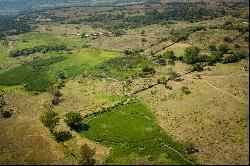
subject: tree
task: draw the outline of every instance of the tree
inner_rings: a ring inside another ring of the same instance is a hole
[[[49,128],[51,132],[58,124],[60,119],[59,114],[51,110],[47,110],[43,112],[40,118],[41,122],[43,123],[45,127]]]
[[[198,47],[194,46],[189,46],[191,47],[187,47],[185,50],[185,53],[183,59],[184,62],[188,64],[194,64],[198,62],[199,58],[199,53],[200,51]]]
[[[84,124],[83,119],[83,118],[79,112],[70,112],[65,115],[65,119],[64,120],[67,125],[72,129],[78,132],[81,132],[83,130],[88,130],[88,125]]]
[[[68,131],[53,131],[52,133],[54,137],[57,142],[64,142],[70,140],[72,137],[71,133]]]
[[[223,53],[219,51],[213,51],[212,53],[211,51],[211,54],[208,58],[208,65],[213,65],[218,62],[220,61],[223,56]]]
[[[174,55],[176,54],[172,51],[167,51],[162,55],[167,59],[175,60],[178,58]]]
[[[95,164],[95,159],[93,157],[95,153],[94,150],[93,150],[88,146],[85,144],[81,146],[80,151],[79,164],[84,165],[91,165]]]

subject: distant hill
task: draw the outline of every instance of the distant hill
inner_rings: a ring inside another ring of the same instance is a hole
[[[0,0],[0,14],[13,13],[15,13],[19,11],[35,9],[40,9],[58,7],[77,6],[81,5],[82,6],[118,6],[122,5],[135,4],[147,2],[155,3],[156,2],[164,3],[175,2],[216,2],[227,1],[227,2],[231,1],[235,2],[244,1],[248,1],[246,0]]]
[[[157,0],[0,0],[0,13],[7,13],[21,11],[25,10],[38,9],[56,7],[75,6],[80,6],[78,5],[87,6],[116,6],[130,4],[142,3],[147,1],[154,2],[159,1]]]

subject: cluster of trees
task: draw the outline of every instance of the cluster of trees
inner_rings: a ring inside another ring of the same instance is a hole
[[[227,20],[224,24],[218,27],[219,28],[226,30],[236,30],[242,33],[249,32],[249,27],[247,26],[245,26],[237,24],[233,24],[232,22],[228,21]]]
[[[51,110],[45,110],[40,117],[40,119],[44,126],[49,129],[56,141],[57,140],[59,142],[63,142],[68,140],[72,138],[72,134],[68,131],[60,130],[56,129],[56,126],[58,126],[59,122],[61,118],[60,118],[59,114]],[[83,122],[83,118],[80,114],[80,113],[75,112],[71,112],[66,114],[64,120],[67,125],[72,129],[78,132],[85,131],[83,130],[88,130],[88,125],[87,125]]]
[[[154,63],[158,64],[162,66],[163,66],[167,65],[165,64],[174,65],[176,60],[181,60],[182,57],[177,57],[173,51],[170,51],[168,50],[162,54],[159,55],[155,57],[154,62]]]
[[[195,21],[212,18],[218,17],[222,15],[224,13],[220,13],[220,11],[212,9],[209,8],[204,6],[204,4],[182,3],[171,3],[169,4],[165,4],[164,10],[160,11],[153,9],[148,12],[144,15],[141,15],[125,17],[124,15],[118,14],[96,14],[92,16],[81,21],[82,22],[86,22],[94,24],[97,23],[103,27],[111,31],[119,29],[135,28],[138,27],[152,24],[156,24],[161,23],[168,20]],[[109,23],[112,22],[111,24]]]
[[[6,36],[13,35],[18,35],[24,33],[29,32],[35,28],[34,26],[29,25],[27,21],[25,20],[21,20],[17,21],[18,17],[14,16],[10,16],[6,15],[7,16],[1,16],[0,14],[0,39],[2,39]]]
[[[193,71],[201,71],[203,70],[203,66],[210,65],[214,65],[214,64],[219,62],[224,63],[234,63],[239,61],[242,59],[246,58],[247,54],[242,52],[241,53],[237,52],[233,53],[228,51],[230,50],[227,44],[222,44],[218,47],[217,47],[213,44],[209,46],[210,51],[210,56],[200,54],[200,50],[199,48],[195,46],[191,46],[185,49],[185,53],[183,57],[183,62],[189,64],[193,65],[192,66],[190,69],[191,73]]]
[[[184,29],[178,30],[172,30],[171,33],[171,40],[174,42],[178,42],[186,40],[190,34],[195,32],[198,31],[207,29],[203,26],[192,26],[194,27],[189,27]]]
[[[43,114],[39,117],[44,126],[48,128],[56,141],[59,142],[64,142],[69,140],[73,137],[70,131],[60,130],[56,128],[59,124],[60,118],[59,114],[51,110],[47,110],[41,113]],[[88,130],[88,125],[84,124],[83,119],[83,117],[77,112],[70,112],[65,115],[64,121],[71,129],[76,131],[79,132],[86,130]],[[85,144],[83,144],[80,148],[79,152],[79,156],[77,157],[79,164],[84,165],[92,165],[96,162],[94,158],[95,151]]]
[[[45,54],[46,53],[52,51],[60,51],[64,50],[69,51],[70,49],[64,45],[60,45],[54,44],[56,45],[47,45],[49,46],[41,45],[37,46],[33,48],[27,48],[19,50],[14,50],[10,52],[10,56],[15,57],[21,56],[25,56],[36,53],[37,52],[41,52]]]

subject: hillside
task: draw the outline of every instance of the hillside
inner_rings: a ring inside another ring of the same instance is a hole
[[[21,1],[8,1],[7,5],[18,10],[25,9],[20,13],[9,10],[8,12],[16,14],[0,15],[0,165],[166,165],[249,165],[249,2],[241,2],[185,3],[165,1],[160,4],[152,1],[146,4],[131,4],[136,1],[126,1],[126,5],[122,5],[123,1],[85,1],[84,4],[92,4],[92,6],[79,6],[80,0],[53,1],[52,6],[44,8],[50,1],[34,0],[20,5]],[[26,10],[28,5],[31,9],[38,5],[37,10]]]

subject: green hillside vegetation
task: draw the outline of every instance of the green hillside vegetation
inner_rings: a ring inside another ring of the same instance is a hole
[[[87,123],[90,129],[87,131],[82,132],[82,136],[86,137],[90,139],[110,147],[112,147],[112,155],[106,160],[108,164],[112,163],[119,164],[133,164],[133,159],[146,157],[146,163],[151,164],[149,163],[172,164],[185,164],[189,165],[193,163],[193,158],[186,153],[184,146],[177,142],[173,141],[173,139],[162,130],[155,122],[156,121],[155,117],[146,106],[140,103],[135,103],[112,110],[100,116],[93,118],[93,120],[90,116]],[[160,159],[159,156],[164,156]],[[176,153],[177,150],[180,153]],[[132,161],[128,161],[132,159]]]

